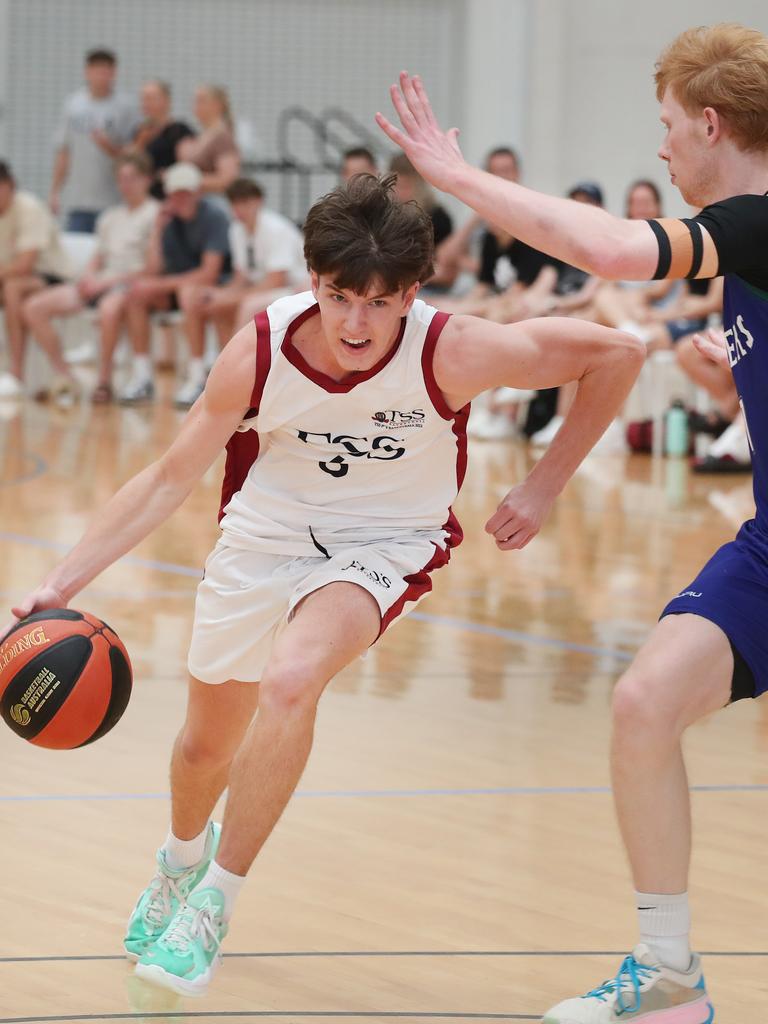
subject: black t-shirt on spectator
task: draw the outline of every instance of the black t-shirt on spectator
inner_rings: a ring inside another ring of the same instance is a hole
[[[525,286],[530,286],[537,278],[544,266],[552,266],[559,272],[561,265],[557,260],[539,251],[516,239],[504,247],[500,246],[499,241],[493,233],[486,230],[482,236],[479,281],[497,290],[504,290],[497,285],[496,271],[498,262],[505,256],[516,272],[518,281]]]
[[[430,217],[432,222],[434,235],[434,243],[436,247],[451,234],[453,229],[452,219],[449,214],[443,207],[436,205],[430,210]]]
[[[153,164],[156,172],[162,171],[177,162],[175,150],[178,142],[185,137],[194,136],[194,132],[186,123],[177,121],[168,123],[146,146],[146,151]],[[150,192],[154,197],[160,199],[164,199],[164,191],[161,179],[157,179],[151,187]]]

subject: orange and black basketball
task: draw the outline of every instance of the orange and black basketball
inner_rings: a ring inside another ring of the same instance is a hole
[[[16,734],[36,745],[56,749],[73,749],[93,742],[108,733],[123,715],[131,693],[132,675],[129,657],[117,634],[105,623],[93,615],[71,609],[61,608],[37,612],[18,622],[0,643],[0,716]]]

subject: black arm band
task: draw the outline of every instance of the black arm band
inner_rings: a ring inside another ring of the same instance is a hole
[[[655,220],[647,220],[647,222],[655,234],[659,247],[659,257],[656,270],[653,276],[653,280],[665,279],[669,273],[671,262],[671,246],[669,238],[663,227]]]
[[[703,257],[703,237],[700,224],[695,220],[683,217],[682,221],[687,227],[691,236],[693,251],[691,268],[689,272],[686,276],[689,279],[694,279],[700,270]]]

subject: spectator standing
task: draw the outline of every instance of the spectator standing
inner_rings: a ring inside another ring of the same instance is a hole
[[[49,358],[56,375],[47,393],[54,398],[67,394],[77,395],[79,388],[62,356],[60,338],[52,323],[53,318],[70,316],[89,306],[98,310],[100,337],[100,355],[97,386],[92,396],[94,403],[101,404],[111,401],[113,356],[125,322],[126,294],[130,281],[139,275],[147,263],[149,243],[161,204],[149,195],[153,169],[145,155],[135,153],[123,156],[118,162],[116,175],[118,188],[123,200],[122,204],[110,208],[100,215],[96,227],[97,250],[79,280],[45,289],[28,300],[23,309],[24,321]]]
[[[0,285],[9,349],[9,371],[0,375],[0,399],[23,395],[22,383],[25,349],[25,330],[22,315],[22,307],[26,297],[50,284],[61,283],[69,278],[71,270],[67,257],[61,245],[58,227],[51,213],[39,199],[30,193],[18,191],[10,168],[5,162],[0,162]]]
[[[154,398],[154,385],[150,353],[150,314],[156,310],[180,309],[185,288],[192,286],[209,286],[224,282],[229,273],[230,263],[227,216],[218,205],[202,195],[202,173],[194,164],[179,163],[169,168],[164,179],[166,199],[151,242],[147,273],[132,282],[127,295],[126,316],[129,335],[134,352],[134,367],[131,379],[119,397],[123,404],[137,404]],[[181,407],[192,405],[206,384],[203,360],[201,355],[190,359],[187,379],[176,392],[175,401]]]
[[[181,304],[191,357],[203,358],[206,322],[212,321],[216,327],[220,348],[224,347],[235,330],[245,325],[255,314],[280,297],[309,287],[309,279],[303,252],[303,236],[291,220],[276,212],[264,207],[264,192],[256,182],[246,179],[238,179],[226,190],[234,218],[229,227],[229,238],[234,274],[231,282],[223,286],[188,285],[182,292]]]
[[[119,201],[114,172],[114,161],[134,137],[139,123],[139,114],[133,99],[114,90],[118,58],[111,51],[101,48],[88,51],[85,60],[86,87],[71,95],[66,101],[56,140],[56,151],[49,205],[56,216],[60,210],[62,190],[66,181],[67,216],[66,227],[69,231],[92,232],[99,213]]]
[[[361,173],[367,173],[377,176],[379,172],[375,156],[369,149],[363,146],[357,146],[347,149],[343,154],[339,175],[341,183],[346,183],[355,175]]]
[[[172,116],[172,95],[170,85],[162,80],[152,80],[145,83],[141,90],[141,111],[145,118],[136,135],[133,145],[136,149],[144,152],[151,162],[154,172],[153,182],[150,191],[152,196],[161,200],[165,197],[161,173],[177,162],[176,151],[177,145],[182,139],[193,137],[194,133],[191,127],[183,121],[174,120]]]
[[[240,154],[235,140],[233,122],[227,90],[219,86],[204,84],[196,90],[194,104],[195,117],[202,127],[202,131],[196,136],[182,139],[176,146],[176,160],[195,164],[202,173],[202,192],[224,196],[227,187],[239,176],[241,161]]]
[[[436,249],[452,232],[452,220],[446,209],[437,203],[433,190],[417,172],[408,158],[403,154],[397,154],[391,159],[389,170],[397,176],[394,192],[396,199],[400,202],[416,201],[429,216],[433,226],[434,242]]]

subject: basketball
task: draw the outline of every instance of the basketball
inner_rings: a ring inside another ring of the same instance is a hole
[[[116,633],[105,623],[93,615],[72,609],[60,608],[37,612],[18,622],[0,645],[0,714],[8,726],[19,736],[35,745],[52,749],[72,749],[92,743],[110,731],[123,715],[131,693],[132,675],[128,654]]]

